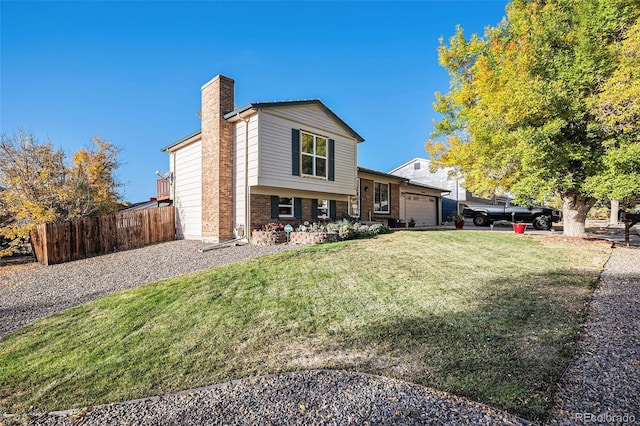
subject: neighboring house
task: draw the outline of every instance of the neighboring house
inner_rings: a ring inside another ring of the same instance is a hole
[[[247,236],[247,230],[257,229],[270,222],[298,224],[306,220],[338,218],[350,212],[350,201],[357,195],[357,144],[365,140],[319,100],[254,103],[236,109],[234,102],[234,80],[218,75],[202,87],[201,129],[161,149],[170,154],[170,197],[176,208],[177,238],[194,239],[216,242]]]
[[[385,223],[388,227],[405,226],[412,218],[417,227],[427,227],[439,225],[442,221],[442,194],[450,191],[415,182],[407,178],[362,167],[358,167],[358,176],[359,180],[358,189],[358,209],[351,214],[365,221],[379,221]]]
[[[451,174],[453,169],[449,168],[439,169],[434,172],[430,172],[430,160],[422,158],[415,158],[388,172],[391,174],[402,177],[427,185],[431,185],[448,190],[449,194],[445,195],[442,200],[442,213],[445,220],[450,214],[463,211],[461,205],[466,204],[474,204],[505,205],[509,198],[507,197],[495,197],[491,199],[479,197],[464,188],[464,184],[463,180]]]
[[[123,206],[122,210],[133,211],[162,207],[171,205],[170,200],[160,201],[156,198],[152,198],[148,201],[139,202],[124,206]]]

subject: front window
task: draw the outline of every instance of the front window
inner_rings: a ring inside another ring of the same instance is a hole
[[[330,204],[329,200],[317,200],[317,210],[318,218],[321,219],[326,219],[330,218]]]
[[[279,217],[294,217],[294,199],[287,197],[279,197]]]
[[[389,204],[389,184],[375,182],[374,207],[374,213],[390,213]]]
[[[309,176],[327,178],[327,147],[328,139],[324,137],[315,135],[309,133],[301,132],[301,161],[302,175]]]

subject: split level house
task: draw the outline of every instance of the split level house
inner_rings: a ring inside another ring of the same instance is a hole
[[[163,148],[169,155],[170,172],[158,180],[158,202],[172,202],[176,210],[176,238],[216,242],[251,236],[252,231],[272,222],[298,224],[305,222],[327,221],[348,215],[396,226],[408,221],[407,211],[427,224],[437,225],[441,220],[441,189],[413,183],[407,178],[357,167],[357,145],[365,140],[360,135],[319,100],[309,100],[251,103],[237,109],[234,97],[234,80],[219,74],[201,88],[201,129]],[[429,212],[418,215],[417,204],[423,205]]]

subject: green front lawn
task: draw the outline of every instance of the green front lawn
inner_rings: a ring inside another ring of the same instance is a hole
[[[117,293],[69,310],[26,327],[0,341],[0,411],[16,413],[29,411],[31,406],[48,411],[126,400],[202,386],[247,376],[303,369],[350,369],[402,379],[469,397],[535,421],[547,416],[556,383],[572,355],[585,306],[610,249],[600,244],[562,244],[560,239],[541,240],[499,232],[452,231],[448,232],[398,232],[371,239],[313,246],[176,278]]]

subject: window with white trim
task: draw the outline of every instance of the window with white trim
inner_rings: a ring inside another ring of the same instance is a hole
[[[323,199],[325,200],[318,199],[317,202],[317,217],[320,219],[326,219],[330,218],[330,204],[329,200]]]
[[[327,151],[328,139],[324,137],[308,133],[301,131],[301,169],[302,175],[316,177],[327,178],[327,166],[328,160]]]
[[[389,183],[384,183],[374,182],[374,213],[390,213],[389,198]]]
[[[294,198],[286,197],[279,197],[279,217],[294,217]]]

